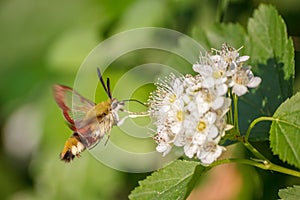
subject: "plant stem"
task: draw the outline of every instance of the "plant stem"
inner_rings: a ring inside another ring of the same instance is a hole
[[[245,142],[243,143],[246,148],[250,151],[259,159],[263,160],[265,162],[269,162],[269,160],[264,156],[255,148],[247,141],[243,141]]]
[[[252,128],[258,123],[262,121],[273,121],[278,120],[272,117],[260,117],[256,119],[250,124],[250,125],[244,137],[237,137],[237,140],[243,143],[246,148],[251,152],[253,153],[253,154],[257,159],[250,160],[244,159],[228,159],[217,161],[210,166],[216,166],[221,164],[234,162],[239,163],[245,164],[257,167],[266,170],[270,170],[290,175],[298,177],[300,177],[300,172],[298,171],[286,168],[272,163],[263,155],[247,141],[250,135]],[[235,95],[234,97],[234,121],[237,122],[237,112],[236,114],[237,108],[237,99]],[[235,127],[238,127],[238,124],[235,123]],[[235,134],[237,134],[237,130]]]
[[[251,145],[248,141],[249,136],[252,129],[258,122],[269,120],[275,120],[274,118],[270,117],[260,117],[254,120],[250,125],[246,132],[245,136],[241,136],[238,130],[238,116],[237,107],[238,98],[235,94],[233,97],[234,101],[234,121],[235,129],[236,131],[234,133],[238,141],[242,142],[247,149],[255,155],[257,159],[265,163],[270,163],[270,161],[255,148]]]
[[[233,121],[233,110],[231,105],[229,108],[229,110],[227,115],[228,119],[227,117],[228,123],[233,125],[234,124]],[[232,99],[231,95],[231,91],[229,88],[228,92],[228,96],[231,100]]]
[[[256,119],[252,121],[252,122],[249,126],[245,135],[245,141],[248,141],[248,139],[250,135],[250,133],[253,127],[258,123],[262,121],[275,121],[276,119],[272,117],[260,117]]]
[[[271,117],[260,117],[256,119],[252,121],[252,122],[249,126],[245,135],[242,141],[241,141],[247,149],[253,153],[257,158],[265,163],[270,163],[270,161],[264,156],[248,142],[249,137],[252,129],[256,124],[262,121],[272,121],[276,120],[275,118]]]
[[[239,130],[238,114],[238,99],[237,95],[234,94],[233,96],[234,106],[234,126],[236,130],[238,130],[239,135],[240,135]]]
[[[300,177],[300,172],[295,170],[290,169],[274,164],[270,162],[265,163],[263,162],[258,162],[253,160],[241,159],[223,159],[225,160],[221,160],[217,161],[210,165],[210,167],[218,166],[219,165],[229,163],[239,163],[257,167],[264,170],[269,170],[278,172],[293,176],[298,177]]]

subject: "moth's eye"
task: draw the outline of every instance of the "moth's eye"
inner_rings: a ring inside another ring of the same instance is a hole
[[[121,101],[122,102],[116,101],[118,100],[113,100],[111,104],[111,109],[119,110],[122,106],[123,107],[125,103]]]
[[[117,107],[118,103],[118,102],[113,101],[111,105],[111,109],[115,109]]]
[[[122,102],[118,102],[117,100],[113,100],[111,103],[111,109],[115,109],[116,108],[120,105],[122,105],[122,103],[125,104]]]

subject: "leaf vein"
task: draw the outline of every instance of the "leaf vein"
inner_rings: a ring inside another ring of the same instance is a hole
[[[298,163],[300,162],[299,155],[297,153],[295,148],[293,148],[293,145],[291,144],[293,144],[287,136],[287,134],[282,134],[284,138],[288,144],[289,147]],[[283,127],[279,125],[280,129],[283,129]],[[287,146],[286,148],[288,148]],[[287,153],[286,151],[285,153]]]

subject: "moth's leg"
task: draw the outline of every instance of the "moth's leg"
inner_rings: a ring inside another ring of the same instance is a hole
[[[129,116],[126,116],[124,117],[118,121],[116,125],[119,126],[123,124],[124,122]]]

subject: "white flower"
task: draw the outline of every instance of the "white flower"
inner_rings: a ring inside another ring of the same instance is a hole
[[[162,142],[158,144],[156,148],[157,152],[163,153],[163,157],[164,156],[167,154],[168,154],[172,147],[167,143],[166,142]]]
[[[162,155],[164,156],[169,153],[172,147],[169,143],[170,139],[170,137],[165,133],[167,132],[159,132],[159,134],[154,137],[154,139],[157,143],[158,144],[156,148],[157,151],[164,154]]]
[[[194,64],[193,67],[194,71],[199,73],[203,80],[203,86],[207,88],[215,87],[216,94],[221,96],[226,94],[227,90],[232,87],[232,93],[238,96],[242,96],[248,92],[248,88],[254,88],[258,86],[261,82],[261,78],[254,76],[252,72],[250,67],[243,66],[244,64],[250,57],[246,55],[242,56],[239,55],[239,51],[241,48],[237,50],[229,46],[225,42],[222,46],[221,50],[212,49],[212,51],[208,53],[204,56],[200,56],[199,63]]]
[[[196,113],[192,113],[189,117],[189,121],[190,121],[189,127],[186,127],[186,134],[189,135],[196,135],[199,139],[198,135],[200,134],[205,136],[205,140],[207,138],[213,138],[217,137],[218,133],[218,130],[214,123],[215,123],[217,118],[217,114],[213,112],[208,112],[204,115],[200,115],[195,112]]]
[[[204,58],[200,58],[200,62],[196,64],[193,65],[193,69],[196,73],[197,71],[201,76],[203,80],[203,87],[208,89],[212,88],[216,88],[216,90],[219,95],[223,95],[226,94],[228,88],[226,84],[227,78],[227,68],[226,63],[220,56],[216,55],[213,56],[207,55],[206,59]]]
[[[150,115],[153,119],[154,123],[157,127],[156,134],[154,138],[157,143],[156,150],[164,156],[170,152],[174,146],[183,148],[185,155],[190,158],[196,157],[205,165],[211,164],[219,158],[225,148],[219,145],[220,140],[224,136],[226,131],[234,127],[227,123],[226,119],[231,103],[231,99],[227,97],[228,91],[240,96],[246,93],[248,89],[257,87],[261,83],[261,78],[254,76],[250,67],[245,67],[244,64],[249,58],[249,56],[240,56],[239,51],[225,44],[224,44],[220,50],[213,50],[204,56],[200,56],[199,62],[193,65],[193,70],[198,74],[194,76],[189,74],[184,76],[177,77],[173,74],[156,84],[157,88],[152,94],[149,101],[150,108],[149,109]]]
[[[185,90],[186,95],[184,95],[189,97],[189,100],[185,102],[188,103],[190,100],[191,99],[190,96],[192,96],[196,93],[203,88],[202,83],[202,78],[199,76],[197,76],[193,77],[192,75],[188,74],[184,77],[183,83]],[[183,98],[185,98],[184,96]]]
[[[237,96],[241,96],[248,92],[248,88],[246,87],[253,88],[254,88],[258,86],[261,82],[261,78],[259,77],[255,77],[252,72],[250,67],[242,67],[236,72],[232,78],[232,82],[228,85],[231,87],[232,87],[232,93],[236,94]]]
[[[182,94],[184,89],[183,88],[182,80],[180,80],[184,77],[177,78],[174,74],[172,74],[168,77],[165,78],[167,79],[156,84],[157,88],[157,89],[153,95],[152,93],[152,99],[156,101],[151,101],[151,103],[155,103],[157,105],[151,105],[150,108],[155,109],[156,109],[157,113],[153,112],[152,113],[158,114],[162,114],[167,112],[175,101],[180,98]]]
[[[212,141],[207,141],[202,147],[202,149],[197,151],[197,156],[201,161],[204,165],[207,165],[212,163],[217,160],[218,156],[219,158],[220,156],[225,149],[224,147],[218,145],[216,142]]]
[[[180,133],[181,129],[182,129],[182,125],[184,118],[185,113],[184,112],[184,101],[183,103],[182,99],[178,99],[172,104],[171,108],[167,114],[168,118],[168,119],[170,122],[170,128],[172,132],[176,134]]]
[[[189,158],[193,158],[194,156],[197,152],[199,147],[198,145],[195,145],[191,143],[184,146],[184,151],[185,155],[189,157]]]
[[[191,158],[197,156],[200,152],[204,150],[207,145],[206,143],[210,141],[214,141],[218,142],[225,131],[224,130],[225,125],[222,123],[227,121],[220,118],[224,118],[230,104],[227,98],[217,93],[216,89],[213,85],[210,89],[204,87],[202,76],[198,75],[194,77],[190,75],[177,78],[172,74],[163,81],[157,84],[157,89],[152,95],[149,101],[151,117],[154,119],[154,123],[157,127],[156,135],[154,138],[157,143],[156,151],[163,153],[163,156],[169,153],[173,146],[183,147],[185,155]],[[215,154],[212,160],[215,160],[217,154]]]

